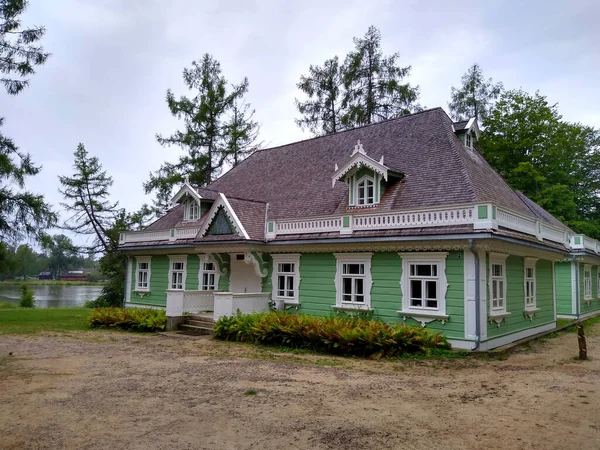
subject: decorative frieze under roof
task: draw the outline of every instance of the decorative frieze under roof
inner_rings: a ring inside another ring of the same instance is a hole
[[[334,170],[336,171],[332,177],[332,187],[334,186],[336,181],[340,181],[345,180],[347,176],[363,167],[368,168],[379,174],[387,181],[389,169],[384,164],[384,156],[382,155],[379,161],[377,161],[367,155],[360,140],[358,140],[351,155],[350,160],[339,169],[336,163]]]

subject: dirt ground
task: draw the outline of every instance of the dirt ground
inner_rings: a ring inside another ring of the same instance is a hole
[[[576,362],[577,338],[572,333],[527,346],[503,360],[472,359],[420,361],[370,361],[288,353],[173,334],[148,336],[113,332],[74,332],[27,336],[0,336],[0,449],[396,449],[600,449],[600,323],[588,332],[589,362]]]

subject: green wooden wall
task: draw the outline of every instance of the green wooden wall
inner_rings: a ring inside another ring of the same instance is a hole
[[[589,303],[585,301],[584,296],[584,263],[579,263],[579,283],[580,287],[579,294],[580,311],[580,315],[582,315],[595,312],[600,311],[600,300],[598,295],[597,284],[597,276],[598,266],[591,265],[592,296],[592,300]]]
[[[510,256],[506,259],[507,311],[512,314],[499,325],[494,322],[488,322],[488,330],[487,335],[488,339],[514,333],[526,329],[554,322],[553,288],[552,273],[552,262],[545,260],[538,260],[536,264],[536,307],[540,309],[531,320],[523,314],[524,310],[524,262],[522,257],[516,256]],[[489,313],[491,293],[491,285],[488,279],[487,294],[487,310]],[[489,279],[489,261],[488,259],[487,271]]]
[[[166,306],[166,291],[168,284],[169,258],[165,255],[153,255],[151,259],[150,293],[138,294],[135,292],[136,280],[136,259],[132,256],[132,289],[130,303],[135,304],[158,306]]]

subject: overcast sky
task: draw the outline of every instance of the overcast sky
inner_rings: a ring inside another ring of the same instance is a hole
[[[428,107],[447,106],[451,86],[458,86],[462,75],[472,63],[479,62],[485,74],[508,87],[540,92],[558,105],[565,119],[600,127],[600,26],[600,4],[599,0],[489,1],[482,2],[342,0],[263,1],[123,0],[32,0],[23,20],[26,25],[43,25],[48,29],[42,45],[53,55],[32,77],[30,87],[17,97],[0,94],[0,115],[6,118],[2,132],[10,137],[44,169],[26,183],[30,189],[44,194],[59,209],[58,175],[70,174],[74,150],[81,141],[91,154],[98,156],[114,181],[113,196],[130,211],[151,200],[143,195],[142,182],[166,160],[177,160],[178,149],[161,147],[155,140],[155,133],[170,134],[180,125],[171,117],[165,102],[166,89],[171,88],[177,96],[186,93],[181,77],[183,68],[208,51],[220,62],[226,79],[235,84],[247,75],[251,87],[246,98],[252,105],[261,124],[261,139],[268,147],[310,137],[296,127],[294,98],[299,95],[295,85],[310,64],[319,64],[336,54],[343,58],[353,47],[352,37],[363,36],[371,24],[381,29],[384,54],[400,53],[400,64],[413,66],[409,81],[421,87],[420,103]]]

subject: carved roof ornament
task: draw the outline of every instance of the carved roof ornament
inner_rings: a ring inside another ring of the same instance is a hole
[[[368,156],[360,140],[358,140],[351,154],[349,161],[338,168],[336,163],[334,167],[334,174],[332,178],[332,188],[337,180],[342,180],[353,171],[364,167],[368,168],[381,175],[386,181],[388,178],[388,168],[383,163],[383,154],[379,162]]]
[[[352,156],[353,156],[357,153],[362,153],[360,154],[366,155],[366,153],[360,140],[357,140],[357,144],[354,146],[354,150],[351,155]]]

